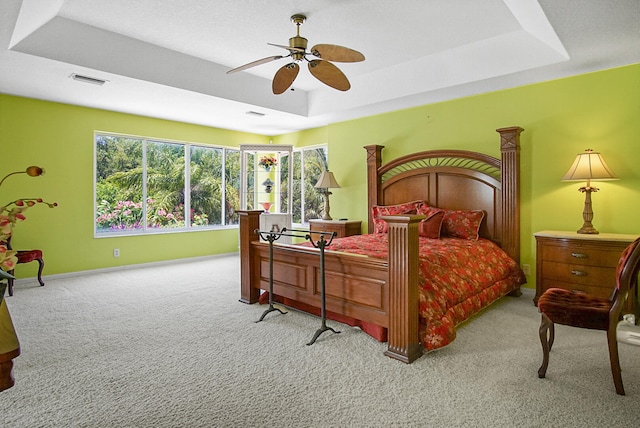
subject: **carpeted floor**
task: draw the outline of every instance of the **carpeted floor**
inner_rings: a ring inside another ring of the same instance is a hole
[[[409,366],[383,356],[384,347],[357,329],[329,321],[327,325],[342,330],[340,334],[325,332],[312,347],[305,345],[320,326],[320,318],[292,311],[285,315],[271,313],[262,323],[254,324],[266,307],[239,303],[239,263],[237,254],[181,263],[63,278],[48,278],[46,287],[38,287],[36,282],[19,284],[7,303],[21,342],[22,355],[15,360],[15,387],[0,393],[0,427],[389,427],[637,427],[640,398],[640,347],[620,346],[626,397],[617,396],[612,382],[604,333],[558,326],[546,380],[536,378],[542,355],[538,337],[539,316],[529,294],[518,298],[505,298],[459,329],[456,341],[448,347],[426,355]]]

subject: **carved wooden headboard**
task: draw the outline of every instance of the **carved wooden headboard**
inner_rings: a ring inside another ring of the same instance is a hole
[[[501,160],[482,153],[460,150],[443,150],[425,151],[404,156],[382,165],[382,146],[377,145],[365,146],[367,153],[368,189],[368,226],[369,234],[373,232],[371,209],[374,205],[393,205],[416,200],[425,200],[430,205],[445,209],[468,210],[483,210],[486,214],[480,231],[480,235],[497,243],[515,260],[519,263],[520,247],[520,194],[519,190],[520,172],[519,160],[520,156],[519,136],[523,129],[519,127],[497,129],[500,136]]]

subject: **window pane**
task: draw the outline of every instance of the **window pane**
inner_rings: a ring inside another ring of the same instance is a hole
[[[225,170],[226,183],[225,190],[225,207],[226,211],[225,220],[226,224],[238,224],[239,220],[236,210],[240,209],[240,154],[240,150],[225,150],[226,155]]]
[[[285,213],[289,213],[288,200],[288,183],[289,161],[289,154],[283,154],[280,158],[280,165],[281,165],[279,178],[280,182],[280,212]]]
[[[130,138],[96,134],[96,234],[142,229],[142,195],[143,183],[142,150],[143,144],[142,140]]]
[[[303,189],[302,182],[302,152],[296,151],[293,154],[293,165],[292,182],[293,186],[292,195],[292,223],[303,223],[302,214],[302,203],[303,199],[302,190]]]
[[[147,139],[124,136],[95,134],[96,150],[96,235],[121,234],[128,231],[139,233],[153,233],[168,229],[183,229],[238,224],[237,211],[240,207],[240,150],[162,141],[151,141]],[[189,161],[188,172],[185,165],[188,153]],[[256,197],[251,194],[251,204]]]
[[[222,149],[218,148],[191,146],[190,151],[190,191],[191,205],[190,216],[191,226],[196,227],[200,227],[208,225],[220,225],[222,221]]]
[[[256,155],[253,153],[244,152],[247,157],[246,166],[247,164],[247,187],[246,198],[247,196],[246,206],[248,210],[255,210],[257,205],[255,202],[255,194],[256,190],[255,185],[256,158]]]
[[[171,143],[148,141],[147,146],[147,228],[171,228],[184,227],[185,210],[184,201],[184,178],[185,168],[184,145]]]
[[[311,219],[322,217],[323,204],[323,197],[314,186],[318,181],[322,172],[328,169],[326,147],[303,150],[304,161],[303,165],[304,181],[304,221]]]

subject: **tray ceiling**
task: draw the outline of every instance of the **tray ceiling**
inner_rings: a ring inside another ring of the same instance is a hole
[[[349,119],[628,64],[640,62],[640,2],[633,0],[602,2],[598,0],[541,1],[529,0],[404,0],[393,2],[382,0],[342,0],[287,1],[245,0],[138,0],[5,0],[0,7],[0,39],[5,47],[0,52],[0,92],[17,95],[268,135],[276,135]],[[228,76],[227,70],[257,59],[288,52],[266,43],[286,44],[296,31],[289,18],[295,13],[303,13],[308,17],[300,32],[311,44],[328,43],[353,47],[366,55],[364,63],[336,63],[351,81],[352,89],[342,93],[319,83],[303,68],[292,89],[279,96],[271,93],[271,78],[287,60],[280,60]],[[92,85],[68,78],[74,73],[107,81],[104,85]]]

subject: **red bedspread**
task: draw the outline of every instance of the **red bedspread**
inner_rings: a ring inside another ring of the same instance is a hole
[[[525,276],[515,261],[494,243],[486,239],[470,240],[450,238],[432,239],[420,237],[419,301],[420,323],[420,338],[423,345],[427,350],[437,349],[450,343],[456,338],[456,326],[493,302],[526,282]],[[386,259],[388,251],[387,234],[368,234],[348,237],[334,240],[327,250],[348,252]]]

